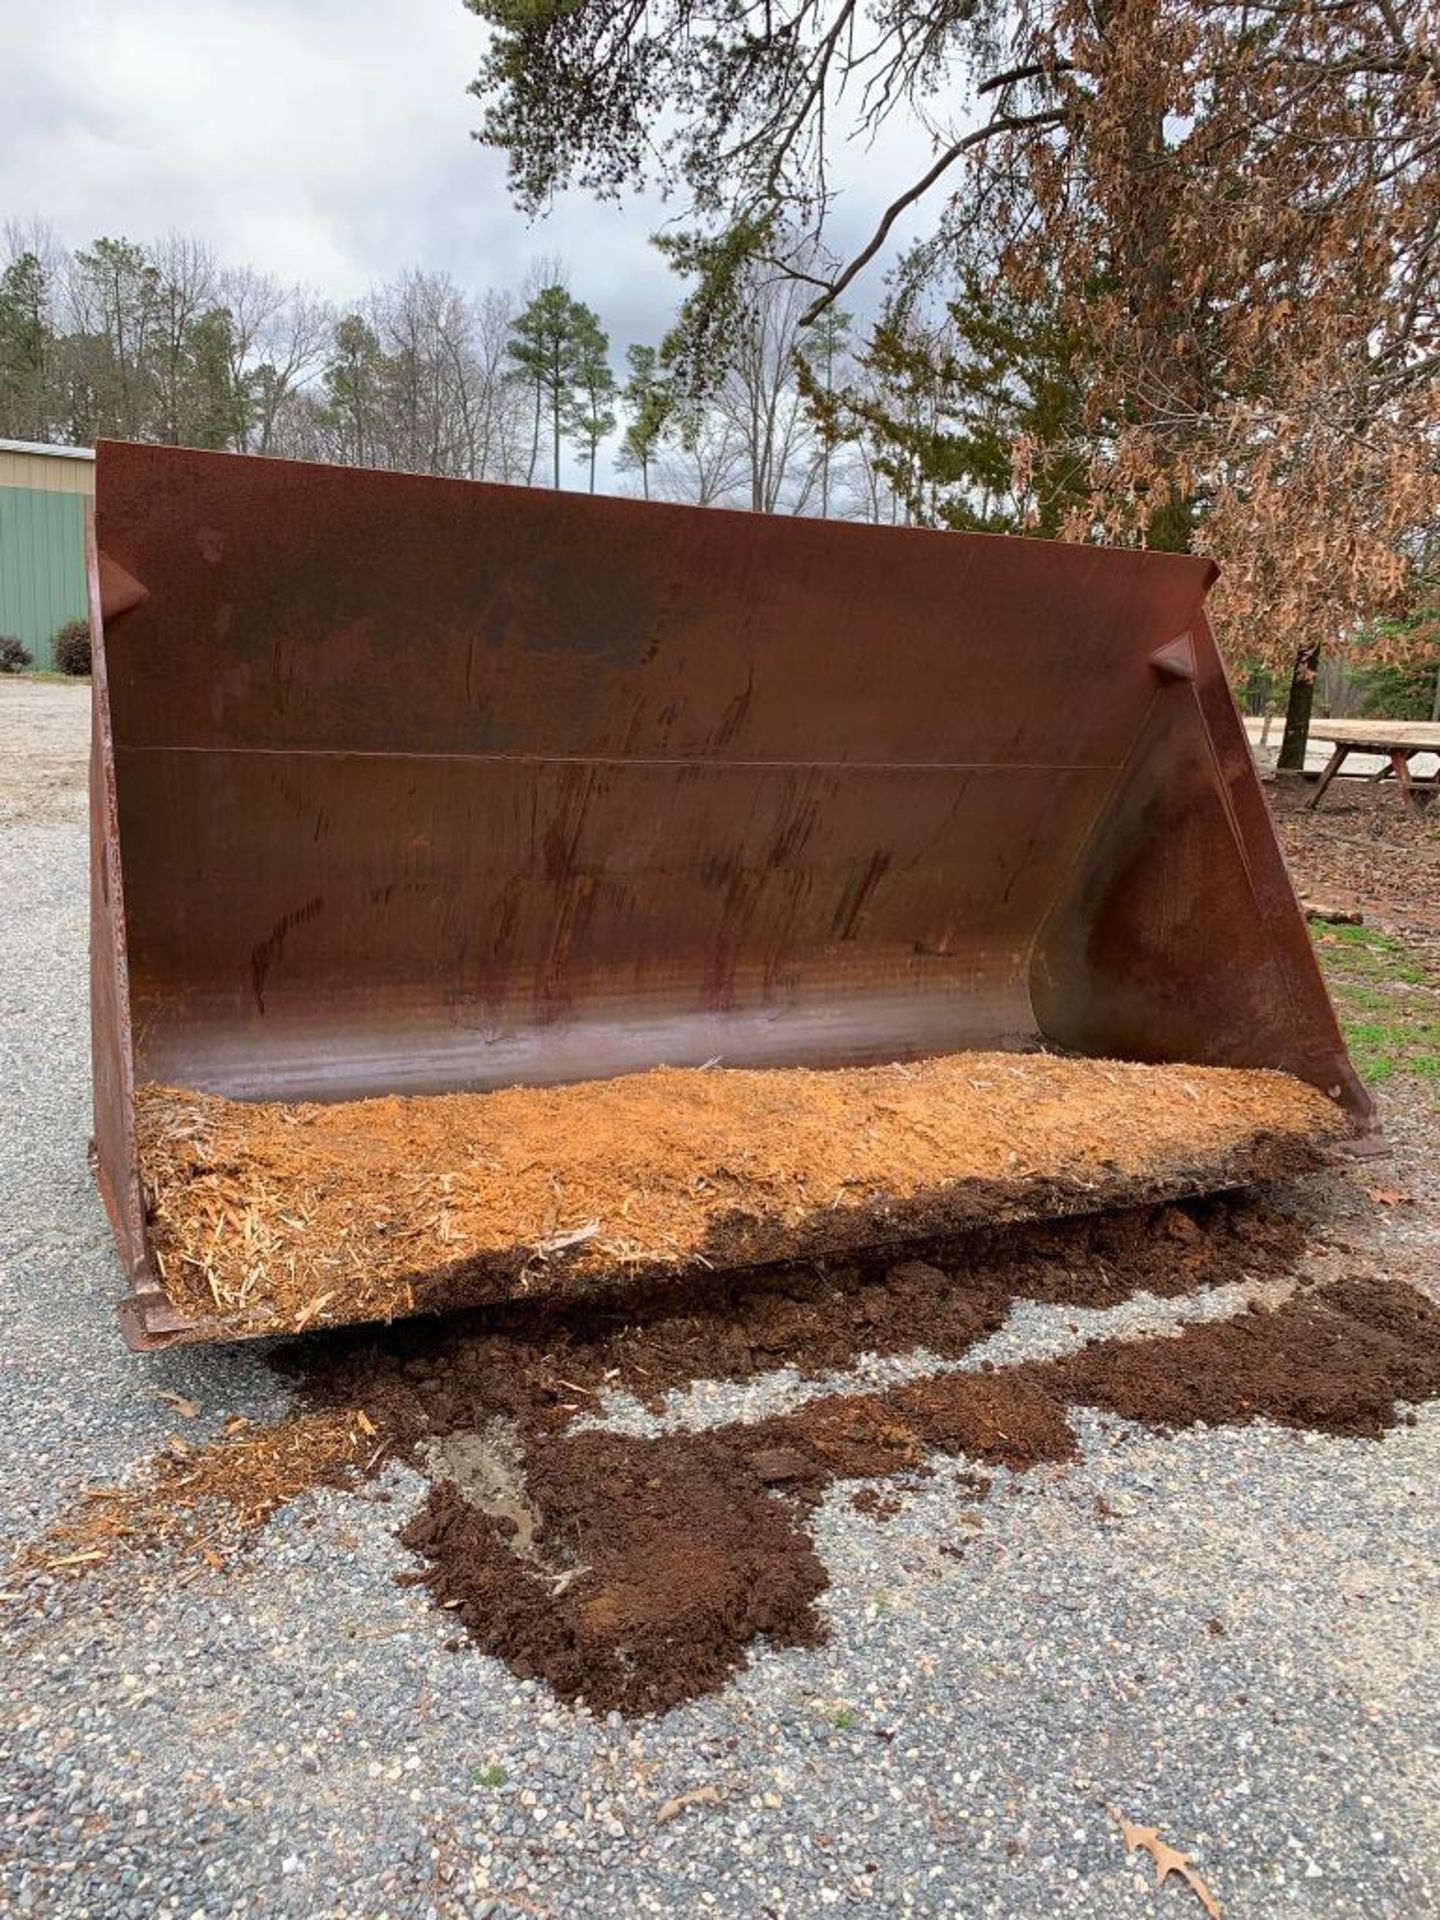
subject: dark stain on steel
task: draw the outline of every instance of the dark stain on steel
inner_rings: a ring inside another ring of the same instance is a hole
[[[871,896],[890,866],[890,853],[876,850],[863,865],[857,865],[846,884],[832,927],[832,939],[842,942],[855,940],[859,920]]]
[[[576,861],[590,800],[597,783],[597,768],[590,767],[566,767],[561,772],[558,812],[544,834],[542,844],[546,876],[558,886],[568,883],[576,872]]]
[[[736,695],[722,713],[713,737],[713,743],[716,748],[723,748],[741,731],[754,695],[754,665],[752,660],[749,668],[745,687]]]
[[[287,658],[287,644],[285,636],[276,636],[271,649],[271,680],[274,702],[277,711],[284,711],[294,670]]]
[[[776,867],[784,866],[800,855],[819,821],[820,801],[814,789],[816,769],[801,771],[795,778],[784,799],[780,824],[767,852],[767,864]]]
[[[291,930],[316,918],[323,909],[323,898],[317,895],[298,908],[281,916],[267,937],[253,949],[250,962],[254,998],[257,1010],[262,1016],[265,1012],[264,988],[271,966],[282,958],[286,940]]]

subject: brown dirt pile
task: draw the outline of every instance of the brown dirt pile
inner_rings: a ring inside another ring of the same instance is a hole
[[[586,1698],[595,1708],[653,1712],[722,1685],[742,1661],[741,1649],[762,1635],[779,1644],[816,1645],[825,1635],[811,1604],[829,1582],[794,1506],[772,1498],[764,1481],[746,1470],[742,1454],[694,1443],[641,1443],[598,1433],[537,1448],[527,1459],[526,1485],[549,1549],[570,1566],[554,1576],[527,1567],[511,1549],[510,1529],[463,1499],[453,1482],[439,1483],[400,1539],[426,1562],[426,1572],[404,1578],[428,1585],[437,1604],[451,1611],[478,1647],[497,1653],[518,1676],[542,1678],[565,1699]]]
[[[223,1333],[292,1329],[560,1290],[582,1293],[624,1277],[750,1268],[782,1260],[851,1255],[868,1247],[958,1231],[991,1220],[1085,1211],[1269,1179],[1313,1162],[1318,1145],[1345,1132],[1343,1116],[1316,1091],[1275,1073],[974,1053],[903,1065],[829,1071],[664,1070],[560,1087],[318,1105],[246,1104],[154,1085],[137,1091],[137,1129],[154,1252],[170,1299],[194,1318],[224,1319]]]
[[[823,1630],[811,1604],[826,1582],[804,1529],[803,1514],[832,1480],[886,1477],[938,1450],[1020,1469],[1075,1453],[1066,1405],[1095,1404],[1161,1426],[1244,1423],[1258,1418],[1341,1435],[1377,1436],[1397,1419],[1396,1402],[1440,1396],[1440,1313],[1412,1288],[1371,1278],[1318,1289],[1274,1309],[1254,1308],[1235,1319],[1142,1340],[1098,1342],[1078,1357],[995,1372],[938,1376],[880,1395],[839,1396],[757,1425],[641,1441],[599,1432],[530,1440],[525,1481],[537,1518],[536,1539],[566,1557],[560,1578],[541,1578],[509,1549],[507,1527],[466,1504],[453,1482],[439,1483],[401,1537],[427,1564],[424,1581],[482,1649],[598,1710],[653,1713],[715,1686],[744,1663],[747,1645],[762,1634],[778,1645],[813,1645]]]
[[[1144,1423],[1165,1428],[1244,1423],[1262,1417],[1285,1426],[1352,1437],[1378,1438],[1396,1422],[1396,1402],[1421,1402],[1440,1395],[1440,1312],[1419,1292],[1398,1282],[1351,1278],[1298,1297],[1275,1311],[1253,1305],[1232,1319],[1190,1328],[1178,1339],[1104,1343],[1047,1367],[1050,1389],[1072,1404],[1092,1405]]]
[[[595,1708],[654,1713],[723,1683],[760,1637],[778,1645],[813,1645],[824,1631],[814,1603],[827,1581],[808,1534],[808,1515],[831,1484],[927,1473],[936,1453],[1012,1471],[1074,1457],[1069,1407],[1088,1403],[1161,1427],[1269,1420],[1343,1435],[1376,1436],[1396,1421],[1398,1404],[1440,1397],[1440,1310],[1400,1283],[1356,1278],[1299,1293],[1285,1305],[1151,1339],[1100,1342],[1058,1361],[929,1377],[884,1393],[833,1395],[766,1422],[643,1440],[570,1426],[607,1385],[640,1389],[795,1359],[816,1370],[872,1347],[960,1352],[995,1326],[1016,1294],[1101,1306],[1141,1286],[1166,1293],[1286,1267],[1299,1251],[1299,1228],[1260,1205],[1232,1200],[978,1235],[892,1269],[777,1275],[771,1300],[753,1282],[708,1300],[698,1279],[689,1299],[638,1287],[608,1320],[571,1302],[523,1318],[518,1309],[293,1344],[284,1362],[316,1404],[313,1414],[158,1461],[137,1489],[105,1489],[31,1553],[31,1564],[84,1573],[120,1549],[181,1545],[215,1566],[237,1531],[316,1482],[356,1480],[398,1455],[431,1477],[431,1493],[401,1536],[423,1565],[416,1575],[477,1646]],[[990,1482],[966,1466],[947,1554],[963,1554]]]
[[[539,1541],[563,1551],[568,1569],[558,1581],[541,1579],[509,1549],[506,1526],[477,1512],[449,1481],[438,1484],[400,1538],[426,1561],[425,1583],[485,1652],[602,1712],[656,1713],[717,1685],[745,1662],[745,1648],[761,1635],[779,1645],[815,1645],[823,1630],[811,1604],[827,1583],[804,1529],[804,1512],[834,1479],[879,1478],[919,1466],[928,1453],[957,1453],[1019,1470],[1075,1453],[1067,1405],[1098,1405],[1158,1426],[1233,1425],[1261,1419],[1337,1434],[1379,1434],[1396,1420],[1396,1402],[1440,1395],[1440,1312],[1402,1283],[1342,1283],[1174,1336],[1100,1342],[1078,1357],[987,1373],[952,1373],[886,1392],[832,1397],[759,1425],[640,1441],[595,1431],[531,1442],[525,1474]]]
[[[744,1661],[746,1647],[762,1635],[778,1645],[815,1645],[825,1637],[812,1603],[829,1582],[805,1531],[804,1515],[832,1479],[879,1476],[918,1466],[928,1450],[952,1451],[1011,1466],[1069,1457],[1075,1446],[1060,1404],[1025,1381],[955,1374],[887,1394],[822,1401],[799,1416],[650,1441],[584,1432],[531,1446],[525,1485],[539,1519],[537,1538],[565,1560],[559,1578],[539,1577],[510,1550],[510,1528],[465,1501],[452,1481],[439,1483],[400,1539],[428,1564],[422,1579],[482,1649],[497,1654],[521,1677],[540,1677],[565,1698],[584,1697],[596,1710],[655,1713],[722,1684]]]
[[[743,1379],[785,1365],[810,1378],[850,1366],[861,1353],[900,1354],[922,1347],[944,1359],[958,1358],[1002,1325],[1016,1298],[1096,1308],[1117,1304],[1141,1289],[1163,1299],[1291,1268],[1306,1238],[1300,1220],[1259,1199],[1222,1195],[1175,1205],[981,1231],[946,1242],[923,1244],[904,1262],[792,1266],[758,1275],[694,1276],[668,1283],[632,1283],[583,1302],[557,1297],[452,1316],[335,1332],[282,1349],[273,1359],[306,1394],[336,1408],[364,1405],[394,1433],[442,1433],[474,1426],[479,1410],[560,1428],[607,1389],[625,1390],[652,1407],[698,1378]]]
[[[591,1303],[561,1299],[329,1334],[296,1342],[271,1357],[318,1411],[265,1429],[236,1420],[221,1441],[195,1448],[177,1435],[134,1488],[96,1488],[23,1556],[24,1565],[77,1575],[93,1571],[120,1550],[193,1549],[212,1559],[279,1507],[316,1484],[349,1480],[398,1452],[436,1477],[435,1441],[503,1421],[532,1435],[561,1431],[607,1387],[623,1388],[651,1402],[698,1377],[742,1378],[785,1363],[811,1375],[850,1364],[860,1352],[905,1353],[921,1342],[942,1357],[957,1357],[1000,1325],[1015,1297],[1109,1306],[1140,1287],[1162,1296],[1225,1283],[1292,1262],[1304,1238],[1299,1222],[1262,1201],[1225,1195],[1164,1208],[992,1230],[923,1249],[926,1256],[889,1269],[878,1263],[840,1269],[796,1268],[757,1277],[630,1285]],[[523,1494],[523,1457],[515,1481]]]

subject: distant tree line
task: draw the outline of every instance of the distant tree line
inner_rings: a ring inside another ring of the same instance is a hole
[[[524,484],[605,484],[651,497],[780,512],[904,521],[923,518],[923,501],[899,459],[860,417],[825,408],[843,381],[852,391],[870,379],[852,345],[850,318],[833,312],[808,331],[799,324],[803,299],[792,280],[755,271],[741,290],[733,354],[703,390],[684,378],[665,339],[631,344],[617,357],[602,318],[571,291],[563,264],[543,261],[519,290],[466,291],[447,274],[408,270],[344,307],[245,266],[224,265],[203,242],[174,234],[151,244],[108,237],[69,251],[40,225],[7,227],[0,268],[0,437],[77,446],[112,437]]]
[[[1318,483],[1294,460],[1259,486],[1194,480],[1186,456],[1138,463],[1117,495],[1144,523],[1097,511],[1097,474],[1113,476],[1123,404],[1097,416],[1094,326],[1060,274],[999,272],[987,233],[961,228],[916,246],[889,274],[876,314],[863,326],[826,293],[838,276],[818,246],[745,248],[722,274],[704,249],[665,243],[689,290],[661,337],[614,348],[602,317],[573,291],[563,262],[541,261],[519,288],[470,292],[444,273],[408,270],[343,306],[244,266],[224,265],[203,242],[174,234],[151,244],[107,237],[71,251],[36,223],[6,227],[0,252],[0,437],[83,445],[107,436],[530,485],[587,484],[662,499],[790,514],[1071,538],[1081,534],[1187,549],[1220,524],[1231,527],[1224,620],[1243,694],[1270,705],[1283,692],[1297,614],[1275,576],[1286,517]],[[1417,428],[1410,460],[1393,451],[1403,409],[1387,427],[1386,586],[1336,594],[1322,699],[1440,714],[1440,538],[1426,484],[1427,435]],[[1319,650],[1301,651],[1290,693],[1307,707]],[[1330,511],[1350,501],[1335,481],[1321,503]]]

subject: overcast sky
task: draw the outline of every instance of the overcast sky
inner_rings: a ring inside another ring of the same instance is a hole
[[[657,206],[615,209],[572,194],[543,222],[529,224],[508,203],[502,158],[469,138],[481,110],[465,90],[479,63],[485,29],[457,0],[122,0],[0,0],[0,217],[42,217],[73,247],[103,234],[148,240],[172,229],[207,240],[226,263],[247,263],[344,299],[408,266],[448,270],[469,289],[518,286],[536,256],[560,255],[568,264],[573,292],[598,309],[616,344],[659,337],[679,286],[647,241],[665,211]],[[862,238],[898,186],[926,165],[929,145],[917,129],[896,129],[881,152],[855,153],[838,168],[847,190],[837,234]]]

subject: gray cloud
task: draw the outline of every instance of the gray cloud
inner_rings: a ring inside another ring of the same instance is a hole
[[[40,216],[71,246],[105,233],[146,240],[173,229],[207,240],[221,257],[308,283],[342,301],[409,265],[448,270],[467,288],[517,287],[539,256],[565,260],[575,292],[599,310],[617,343],[658,336],[676,300],[677,284],[648,241],[666,211],[654,203],[617,208],[569,195],[544,222],[528,224],[508,202],[503,159],[470,138],[480,110],[465,90],[480,61],[484,28],[457,0],[130,0],[122,9],[96,0],[67,0],[63,7],[13,4],[6,10],[6,58],[0,65],[0,208],[13,217]],[[842,163],[841,239],[860,237],[927,150],[918,131],[897,130],[882,147]]]

